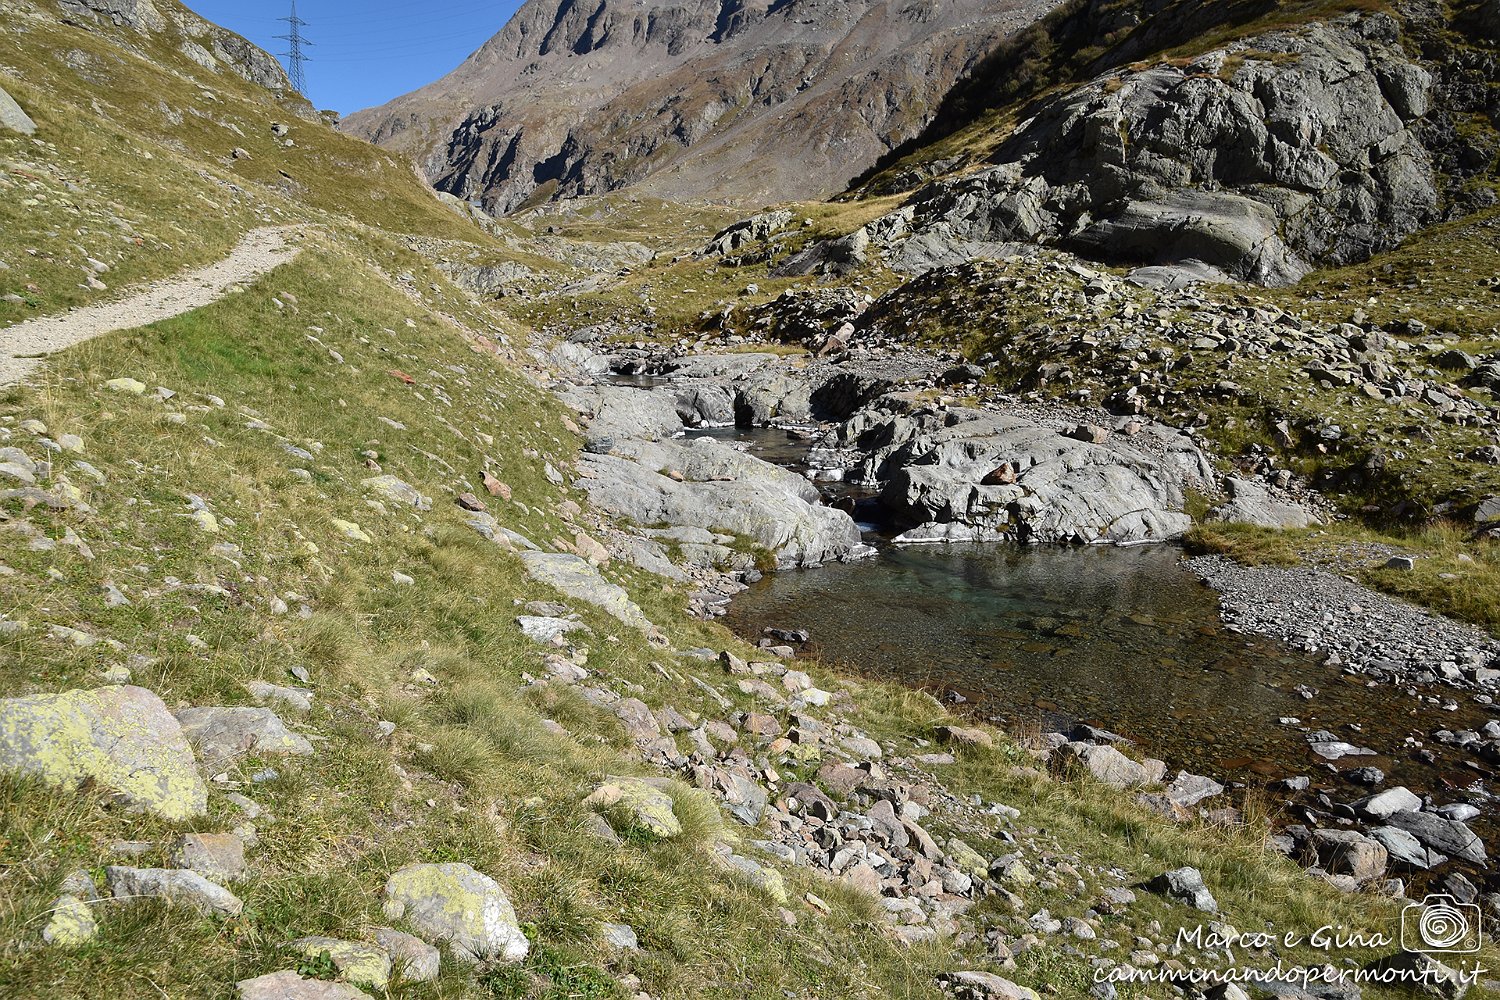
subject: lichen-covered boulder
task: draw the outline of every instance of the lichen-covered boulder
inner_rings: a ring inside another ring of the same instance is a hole
[[[519,927],[513,906],[501,886],[493,879],[462,863],[410,865],[390,875],[385,887],[384,913],[391,920],[405,920],[417,934],[429,942],[446,941],[458,959],[476,962],[518,962],[528,954],[529,942]]]
[[[174,821],[202,814],[207,805],[207,790],[181,726],[156,694],[136,686],[121,686],[0,700],[0,770],[36,777],[54,786],[73,788],[88,780],[116,792],[124,803]]]
[[[731,852],[723,858],[726,867],[744,877],[750,884],[763,891],[778,903],[784,905],[788,902],[789,896],[783,877],[779,872],[754,860]]]
[[[957,869],[977,878],[984,878],[988,876],[989,863],[986,859],[961,839],[954,837],[947,842],[947,855]]]
[[[631,830],[642,832],[659,839],[669,839],[680,835],[684,830],[673,810],[673,800],[666,791],[643,779],[629,778],[610,778],[584,800],[585,806],[608,814],[618,820],[618,825]]]
[[[46,942],[56,947],[71,948],[82,946],[92,940],[97,935],[97,923],[88,904],[74,895],[63,895],[54,902],[48,923],[43,930],[43,937]]]
[[[176,716],[183,731],[207,764],[217,767],[245,754],[269,754],[306,755],[312,753],[312,747],[305,738],[290,731],[275,713],[265,708],[231,707],[197,707],[180,710]]]
[[[383,990],[389,982],[392,967],[391,958],[387,951],[374,944],[320,936],[309,936],[289,942],[288,948],[306,957],[315,959],[326,953],[343,978],[350,982],[367,985],[377,990]]]

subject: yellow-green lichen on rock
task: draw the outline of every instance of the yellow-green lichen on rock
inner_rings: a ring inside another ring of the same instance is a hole
[[[599,811],[616,821],[612,824],[627,831],[638,831],[659,839],[670,839],[683,833],[683,826],[673,810],[673,800],[665,790],[646,780],[633,778],[610,778],[584,801],[585,806]]]
[[[48,922],[43,931],[43,940],[57,947],[68,948],[79,947],[93,940],[97,933],[97,923],[88,904],[76,896],[64,894],[54,902]]]
[[[955,862],[959,870],[978,878],[987,878],[989,866],[987,861],[976,851],[959,838],[953,837],[947,842],[947,852],[950,858]]]
[[[142,687],[122,686],[0,700],[0,769],[37,778],[56,787],[75,788],[88,780],[116,792],[125,803],[172,821],[203,814],[207,804],[207,789],[180,725],[158,696]]]
[[[466,863],[416,864],[398,870],[387,879],[383,911],[390,920],[403,920],[427,942],[447,941],[456,957],[471,962],[517,962],[525,958],[531,945],[519,927],[515,911],[501,885]]]
[[[788,902],[789,894],[781,873],[754,860],[731,852],[724,856],[723,860],[727,868],[738,873],[754,886],[765,892],[778,903],[784,905]]]
[[[336,518],[331,518],[331,523],[338,532],[351,541],[369,543],[374,540],[361,526],[356,523]]]
[[[373,944],[319,936],[309,936],[290,942],[288,947],[309,958],[317,958],[326,953],[343,978],[349,982],[367,985],[377,990],[383,990],[389,982],[392,965],[390,956],[384,949]]]

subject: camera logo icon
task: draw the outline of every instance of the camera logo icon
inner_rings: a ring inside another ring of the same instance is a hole
[[[1409,952],[1433,954],[1465,954],[1477,952],[1481,946],[1482,918],[1479,906],[1460,902],[1448,894],[1430,894],[1420,901],[1410,903],[1403,909],[1401,925],[1401,944],[1403,949]]]

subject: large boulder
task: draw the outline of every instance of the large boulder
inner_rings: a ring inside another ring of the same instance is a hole
[[[1200,871],[1190,867],[1182,867],[1164,873],[1151,881],[1148,887],[1153,891],[1207,913],[1218,913],[1218,904],[1205,883]]]
[[[413,864],[390,875],[384,889],[384,913],[391,920],[404,920],[424,941],[447,943],[455,957],[470,962],[519,962],[529,953],[529,942],[518,924],[515,910],[499,883],[464,863]]]
[[[1321,523],[1317,516],[1299,504],[1273,496],[1270,490],[1261,484],[1237,478],[1231,477],[1226,480],[1228,497],[1225,503],[1210,510],[1208,520],[1280,528],[1304,528]]]
[[[609,779],[593,791],[583,802],[586,807],[600,811],[614,818],[623,831],[634,830],[658,839],[671,839],[683,833],[683,826],[675,813],[673,799],[665,790],[646,779],[622,777]]]
[[[226,916],[237,916],[243,908],[243,902],[230,891],[195,872],[177,869],[145,869],[122,866],[110,866],[105,868],[105,876],[114,897],[119,900],[138,900],[157,897],[173,904],[183,905],[204,914]]]
[[[1205,800],[1223,794],[1225,787],[1220,783],[1208,777],[1180,771],[1166,789],[1165,794],[1170,801],[1183,808],[1190,808]]]
[[[658,440],[667,439],[683,431],[683,422],[679,415],[675,394],[623,386],[591,385],[572,388],[558,394],[558,398],[585,418],[587,425],[586,441],[590,450],[607,451],[617,442],[631,439]]]
[[[0,129],[10,130],[28,136],[34,135],[36,130],[35,123],[11,96],[7,91],[0,87]]]
[[[754,243],[761,242],[787,227],[795,217],[791,210],[778,210],[756,215],[737,222],[718,232],[699,252],[699,256],[720,256],[736,252]]]
[[[633,443],[620,448],[621,455],[585,455],[579,460],[583,477],[579,482],[595,506],[643,524],[686,526],[746,537],[770,551],[785,565],[806,565],[847,559],[864,554],[859,530],[849,514],[820,505],[817,490],[802,477],[710,439],[701,438],[689,443]]]
[[[520,556],[530,577],[553,588],[566,596],[592,604],[604,610],[626,624],[651,633],[656,629],[623,588],[606,580],[593,565],[581,557],[568,553],[522,552]]]
[[[0,700],[0,769],[38,778],[51,785],[70,788],[89,782],[113,791],[128,805],[174,821],[202,814],[207,806],[207,790],[182,727],[157,695],[140,687],[124,686]]]
[[[1183,534],[1193,522],[1185,510],[1189,492],[1213,481],[1212,465],[1187,435],[1162,425],[1147,424],[1133,435],[1106,432],[1100,444],[1020,416],[963,408],[910,414],[882,406],[861,411],[837,429],[838,445],[852,453],[854,465],[845,480],[880,487],[883,504],[905,525],[943,524],[982,530],[979,537],[970,532],[927,534],[897,540],[1003,538],[1024,542],[1124,542],[1169,539]]]
[[[1120,789],[1132,788],[1157,782],[1164,776],[1165,766],[1161,761],[1152,760],[1142,763],[1131,759],[1114,747],[1106,744],[1097,745],[1080,742],[1069,742],[1060,749],[1059,755],[1062,760],[1076,760],[1093,775],[1096,780]]]
[[[1404,786],[1394,786],[1352,802],[1351,807],[1373,819],[1384,819],[1398,812],[1418,811],[1422,808],[1423,803],[1421,798]]]
[[[1414,811],[1400,811],[1392,814],[1386,818],[1387,825],[1402,829],[1416,837],[1424,846],[1450,856],[1477,864],[1484,864],[1487,859],[1485,844],[1465,823],[1444,818],[1433,813]]]
[[[1333,874],[1350,876],[1358,883],[1369,882],[1384,875],[1389,857],[1388,851],[1379,840],[1373,839],[1353,830],[1319,829],[1314,832],[1312,842],[1320,863],[1325,870]]]
[[[1369,836],[1387,850],[1389,859],[1411,867],[1424,870],[1432,868],[1446,861],[1447,856],[1424,846],[1415,836],[1405,830],[1390,826],[1381,826],[1369,830]]]

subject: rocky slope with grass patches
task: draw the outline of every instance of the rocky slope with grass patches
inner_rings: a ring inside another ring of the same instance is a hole
[[[352,114],[342,126],[351,133],[411,154],[433,185],[499,214],[538,199],[604,192],[628,186],[656,196],[753,203],[832,195],[894,145],[917,134],[948,87],[1001,38],[1040,15],[1046,3],[951,0],[915,5],[882,0],[764,2],[695,0],[691,3],[530,0],[501,32],[445,78],[381,107]]]
[[[938,127],[864,184],[861,194],[910,192],[900,210],[840,242],[816,248],[783,266],[788,275],[847,271],[868,257],[910,274],[971,259],[1009,257],[1037,245],[1063,248],[1108,264],[1172,268],[1183,279],[1292,285],[1314,270],[1362,261],[1441,221],[1493,205],[1496,155],[1500,140],[1492,89],[1497,39],[1478,5],[1397,4],[1377,11],[1341,5],[1256,12],[1226,4],[1149,3],[1068,5],[1004,46],[945,102]]]

